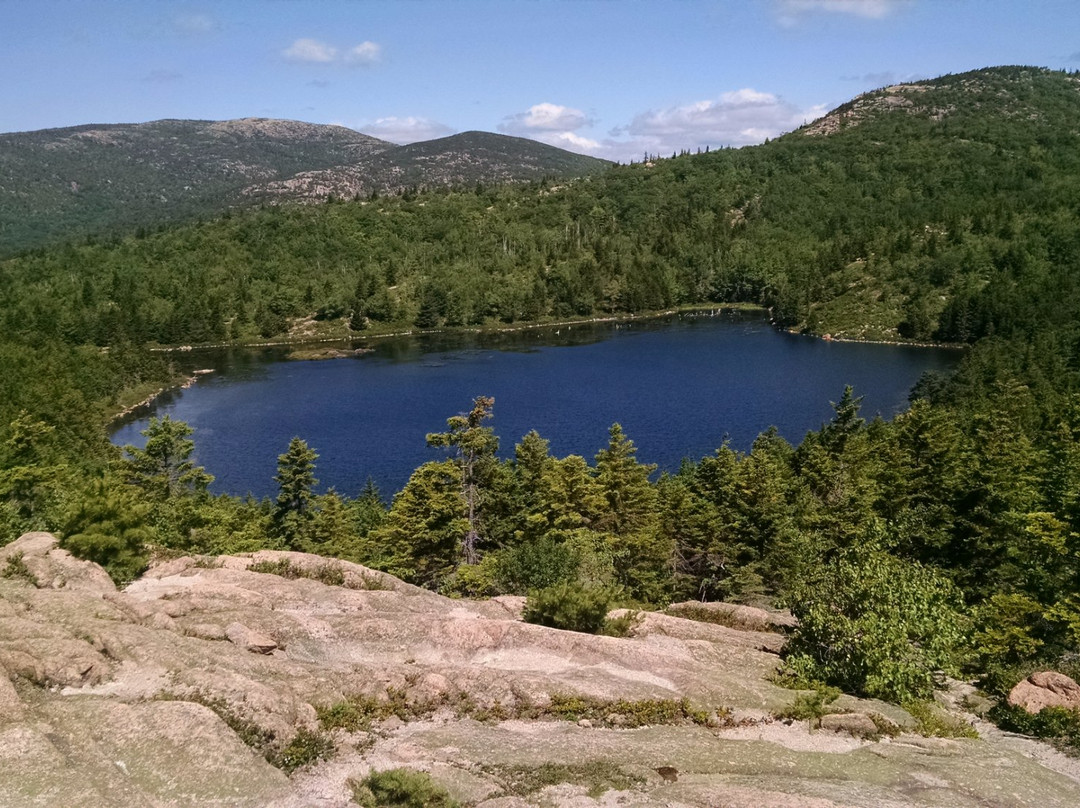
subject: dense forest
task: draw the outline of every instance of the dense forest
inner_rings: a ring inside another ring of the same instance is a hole
[[[275,547],[309,550],[377,566],[415,583],[466,596],[556,591],[565,602],[592,593],[639,607],[693,599],[788,604],[802,622],[786,654],[784,673],[795,685],[822,681],[856,692],[901,701],[929,696],[939,672],[982,676],[985,687],[999,693],[1040,664],[1069,669],[1080,639],[1080,76],[1031,68],[996,68],[871,92],[799,131],[757,147],[655,158],[571,182],[439,191],[305,207],[274,207],[198,224],[32,251],[0,264],[0,542],[33,528],[56,530],[70,550],[104,563],[120,581],[138,575],[152,553],[213,553]],[[745,454],[725,446],[658,479],[617,424],[593,458],[551,456],[544,437],[530,432],[503,462],[486,421],[496,403],[481,395],[428,437],[434,455],[387,504],[372,486],[355,497],[314,493],[318,458],[299,436],[281,454],[274,502],[209,495],[210,472],[191,464],[192,436],[185,423],[153,421],[145,449],[110,450],[102,422],[132,388],[168,382],[174,370],[146,345],[279,338],[315,322],[337,333],[489,325],[727,302],[760,303],[783,326],[856,338],[959,342],[972,346],[955,375],[924,377],[912,392],[910,409],[890,422],[862,420],[853,391],[838,391],[833,420],[795,446],[766,431]]]

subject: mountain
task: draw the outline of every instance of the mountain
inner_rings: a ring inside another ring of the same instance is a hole
[[[471,131],[443,138],[370,152],[353,165],[301,172],[287,179],[249,186],[243,193],[252,197],[320,199],[330,197],[350,198],[390,193],[403,189],[420,190],[443,186],[466,186],[496,184],[555,177],[585,176],[606,169],[610,164],[598,159],[570,152],[532,140],[477,131]]]
[[[589,173],[605,168],[607,163],[534,142],[487,133],[469,133],[403,148],[343,127],[271,119],[244,119],[228,121],[164,120],[141,124],[91,125],[0,135],[0,255],[80,236],[122,234],[158,224],[219,216],[228,209],[269,201],[305,200],[445,185],[504,182]]]

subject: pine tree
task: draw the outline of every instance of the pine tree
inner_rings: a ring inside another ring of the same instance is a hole
[[[480,426],[484,421],[492,417],[493,397],[480,396],[475,399],[473,408],[469,413],[451,417],[447,420],[448,432],[428,434],[426,438],[428,446],[453,448],[456,454],[455,463],[459,470],[465,509],[464,516],[468,526],[462,541],[462,555],[466,564],[475,564],[478,560],[477,544],[480,539],[480,525],[482,513],[482,495],[481,484],[496,461],[495,454],[498,448],[498,441],[491,428]]]
[[[315,461],[319,455],[298,437],[294,437],[290,442],[288,451],[278,457],[278,472],[274,479],[280,485],[275,505],[274,522],[288,546],[298,548],[304,539],[312,516],[311,507],[314,486],[319,482],[314,476]]]
[[[188,438],[195,432],[186,422],[173,420],[166,414],[161,419],[152,418],[147,428],[140,433],[148,438],[144,449],[139,449],[132,445],[125,446],[124,451],[128,454],[130,480],[155,496],[165,499],[173,498],[187,492],[203,493],[214,478],[190,459],[194,449],[194,442]]]

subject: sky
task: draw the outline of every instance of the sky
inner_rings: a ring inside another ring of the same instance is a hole
[[[859,94],[886,85],[1001,64],[1023,64],[1067,70],[1080,70],[1080,1],[1071,0],[217,0],[0,0],[0,133],[95,123],[130,123],[161,119],[281,118],[346,126],[399,144],[475,129],[525,137],[622,163],[651,154],[753,144],[792,130]]]

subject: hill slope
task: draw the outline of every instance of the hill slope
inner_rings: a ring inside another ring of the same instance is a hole
[[[419,190],[441,187],[484,185],[541,179],[545,177],[578,177],[604,170],[610,165],[604,161],[570,152],[528,139],[475,131],[471,131],[443,138],[370,152],[353,165],[302,172],[285,180],[250,186],[244,193],[253,197],[275,197],[319,199],[334,196],[347,199],[389,193],[402,189]]]
[[[342,196],[481,181],[489,183],[581,174],[603,169],[606,163],[522,139],[472,132],[404,148],[342,127],[263,118],[226,121],[164,120],[141,124],[92,125],[0,135],[0,254],[89,234],[124,234],[138,227],[220,216],[228,208],[262,201],[324,198],[332,194]]]

